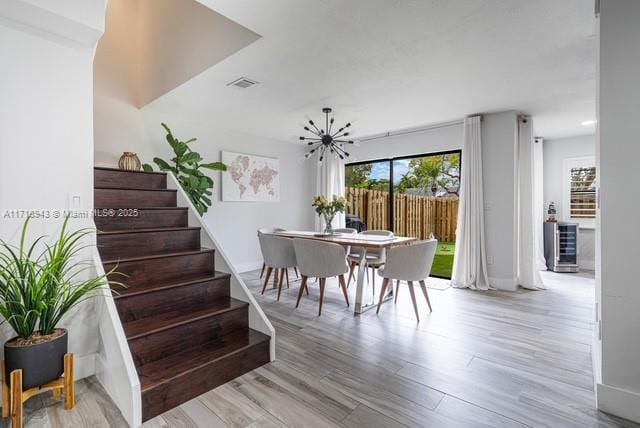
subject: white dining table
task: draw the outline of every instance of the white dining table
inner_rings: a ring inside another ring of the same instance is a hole
[[[366,268],[366,254],[368,250],[376,250],[389,248],[400,245],[405,245],[417,240],[417,238],[409,237],[356,234],[341,233],[328,236],[309,231],[303,231],[287,230],[275,232],[273,234],[289,238],[295,238],[310,239],[328,242],[354,247],[358,247],[362,250],[362,254],[358,268],[358,272],[356,284],[356,292],[354,308],[354,314],[360,314],[376,306],[375,288],[365,280]]]

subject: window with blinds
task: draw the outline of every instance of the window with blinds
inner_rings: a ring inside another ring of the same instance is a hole
[[[571,181],[570,186],[570,218],[596,218],[596,166],[589,167],[575,167],[570,170]]]

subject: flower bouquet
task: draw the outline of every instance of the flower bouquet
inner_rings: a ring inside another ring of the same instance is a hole
[[[336,214],[345,212],[347,202],[345,198],[334,195],[330,203],[324,196],[314,196],[312,205],[318,215],[323,217],[326,226],[325,227],[324,234],[329,235],[333,234],[332,222]]]

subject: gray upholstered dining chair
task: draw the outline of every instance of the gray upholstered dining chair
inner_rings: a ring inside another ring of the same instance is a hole
[[[368,250],[366,253],[366,267],[372,269],[373,285],[375,288],[375,269],[381,267],[385,262],[385,249],[381,249],[379,250]],[[355,267],[359,265],[363,252],[360,248],[353,248],[349,255],[349,261],[350,267],[349,276],[347,282],[347,286],[350,284],[351,280],[355,275]],[[393,237],[393,232],[386,230],[370,230],[366,231],[360,232],[361,235],[375,235]],[[368,277],[368,270],[367,272],[367,279]]]
[[[352,228],[338,228],[333,230],[337,233],[351,234],[358,233],[356,229]]]
[[[274,286],[277,281],[278,292],[277,299],[279,301],[282,289],[283,280],[286,276],[287,288],[289,285],[288,268],[295,267],[297,264],[293,243],[291,239],[267,233],[259,234],[259,242],[267,269],[262,292],[264,294],[271,275],[274,270],[279,271],[279,282],[277,276],[274,277]]]
[[[335,231],[333,232],[344,234],[357,234],[358,232],[356,229],[352,228],[338,228],[333,230]],[[347,256],[350,254],[351,250],[351,246],[345,246]]]
[[[339,284],[343,292],[347,307],[349,306],[349,299],[344,276],[348,271],[345,248],[341,245],[332,243],[308,239],[295,238],[293,242],[296,257],[302,278],[301,284],[296,304],[296,308],[298,307],[304,290],[308,290],[307,281],[309,277],[314,277],[319,278],[320,293],[319,308],[318,315],[320,316],[322,312],[326,278],[338,276]]]
[[[357,229],[351,228],[336,228],[338,229],[334,229],[334,232],[342,234],[356,234],[358,233]],[[345,248],[347,256],[348,257],[351,252],[351,248],[353,248],[349,245],[345,245]],[[348,288],[348,283],[347,286]]]
[[[383,269],[378,272],[384,278],[376,313],[379,313],[389,282],[393,286],[392,280],[397,280],[396,299],[399,287],[399,281],[407,281],[416,317],[419,322],[419,315],[413,285],[414,281],[418,281],[431,313],[432,310],[426,287],[425,280],[429,276],[438,244],[438,240],[432,239],[430,240],[420,241],[408,245],[393,247],[388,250],[386,256],[386,262]]]
[[[260,228],[262,229],[258,229],[258,236],[260,236],[260,234],[267,233],[273,233],[282,232],[286,231],[286,229],[278,228]],[[263,276],[266,268],[266,264],[263,262],[260,275],[259,278],[261,279]],[[293,267],[296,278],[300,278],[299,277],[297,266]],[[278,277],[278,272],[276,272],[274,276],[274,281],[278,282],[277,281]],[[288,279],[288,270],[286,273]]]
[[[278,228],[259,228],[257,232],[258,238],[259,238],[261,234],[270,233],[274,233],[283,231],[286,229]],[[263,260],[263,266],[262,264],[261,272],[259,277],[262,278],[264,274],[266,268],[266,264]]]

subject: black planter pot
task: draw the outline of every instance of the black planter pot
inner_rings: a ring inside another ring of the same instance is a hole
[[[67,330],[61,329],[65,333],[50,341],[27,346],[20,346],[10,345],[11,340],[5,343],[4,348],[6,377],[4,378],[9,380],[9,375],[13,370],[22,369],[23,385],[23,390],[43,385],[49,382],[60,378],[64,371],[64,356],[67,352],[68,346],[68,335]]]

